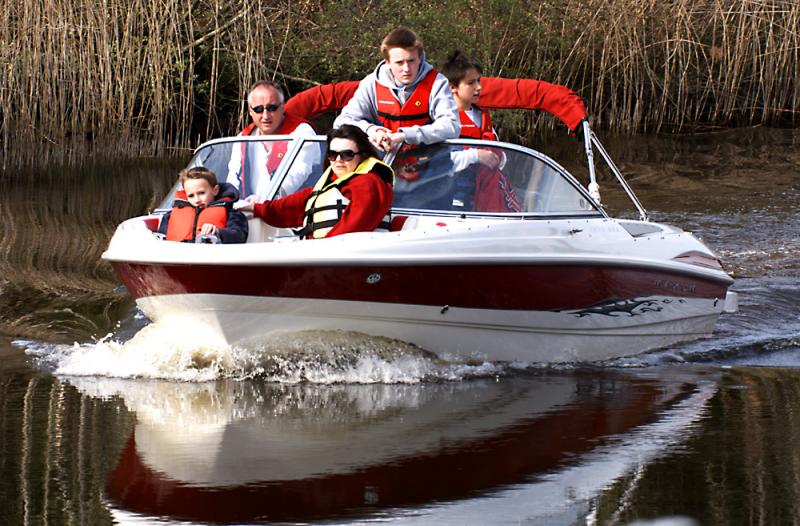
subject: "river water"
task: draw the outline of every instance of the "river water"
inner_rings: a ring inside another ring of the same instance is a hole
[[[156,206],[183,161],[162,160],[6,175],[0,200],[3,230],[0,246],[0,425],[0,524],[247,524],[251,523],[540,524],[622,524],[659,519],[668,524],[795,524],[800,522],[800,168],[800,131],[757,128],[677,137],[610,137],[605,144],[654,219],[691,230],[713,248],[736,279],[741,312],[721,317],[713,338],[608,363],[549,368],[534,364],[446,363],[394,342],[355,336],[309,334],[273,344],[296,351],[294,360],[279,359],[267,350],[217,348],[205,335],[178,327],[156,327],[141,317],[100,255],[118,221]],[[552,140],[542,147],[558,159],[577,155],[573,142]],[[602,180],[604,199],[612,209],[623,205],[610,180]]]

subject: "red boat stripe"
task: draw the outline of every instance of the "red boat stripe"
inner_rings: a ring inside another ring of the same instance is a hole
[[[133,298],[159,295],[203,293],[271,297],[306,298],[420,305],[445,305],[466,308],[528,310],[563,310],[589,307],[612,301],[657,296],[720,299],[725,297],[727,286],[712,280],[655,270],[593,265],[581,266],[496,265],[492,266],[362,266],[312,267],[283,266],[267,267],[208,265],[149,265],[116,262],[112,264]]]

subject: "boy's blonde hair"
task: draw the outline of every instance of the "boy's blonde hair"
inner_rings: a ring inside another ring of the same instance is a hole
[[[423,51],[423,41],[418,37],[414,31],[406,28],[396,28],[387,34],[383,40],[380,48],[384,59],[388,60],[388,53],[389,49],[399,47],[405,49],[416,49],[421,58]]]
[[[184,169],[178,174],[183,185],[187,179],[205,179],[213,189],[218,184],[216,175],[210,170],[204,167],[198,166],[190,168]]]

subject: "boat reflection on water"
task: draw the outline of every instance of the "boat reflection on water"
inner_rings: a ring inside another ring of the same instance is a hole
[[[354,520],[409,513],[424,523],[445,509],[450,521],[459,515],[458,506],[475,506],[484,496],[495,502],[467,512],[473,521],[483,512],[488,519],[522,491],[526,493],[521,517],[586,514],[590,499],[648,454],[641,447],[655,452],[684,434],[674,427],[688,427],[715,390],[715,378],[665,383],[641,374],[596,370],[517,374],[507,377],[409,385],[285,385],[251,381],[192,384],[80,378],[71,380],[85,395],[121,397],[138,420],[109,478],[106,495],[119,522],[145,516],[221,523],[302,520]],[[635,453],[627,457],[617,451],[602,455],[605,466],[593,466],[586,459],[606,448],[632,448]],[[650,436],[634,447],[635,434],[654,425],[665,426],[663,440]],[[574,474],[575,467],[584,465],[591,473],[577,483]],[[526,494],[537,489],[555,496]],[[672,421],[671,413],[685,415]]]

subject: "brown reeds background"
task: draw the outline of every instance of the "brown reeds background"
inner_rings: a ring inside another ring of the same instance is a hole
[[[122,221],[156,207],[169,189],[185,159],[164,159],[98,164],[85,163],[70,169],[61,167],[33,177],[10,178],[0,195],[0,333],[42,340],[71,342],[80,339],[99,338],[114,330],[115,324],[130,311],[132,301],[128,295],[118,290],[119,284],[110,265],[100,258],[117,225]]]
[[[73,162],[88,155],[119,156],[163,155],[189,148],[210,137],[233,133],[241,126],[243,91],[256,78],[276,78],[292,93],[318,83],[361,78],[378,61],[377,46],[386,31],[400,24],[415,28],[425,40],[429,60],[439,64],[454,47],[471,53],[483,64],[485,75],[538,78],[570,86],[586,100],[595,126],[629,132],[772,123],[796,125],[800,106],[798,59],[800,47],[800,3],[793,0],[553,0],[531,3],[524,0],[423,0],[402,6],[369,0],[103,0],[17,0],[0,9],[0,163],[3,168]],[[532,120],[508,118],[506,125],[520,134],[529,134]]]

